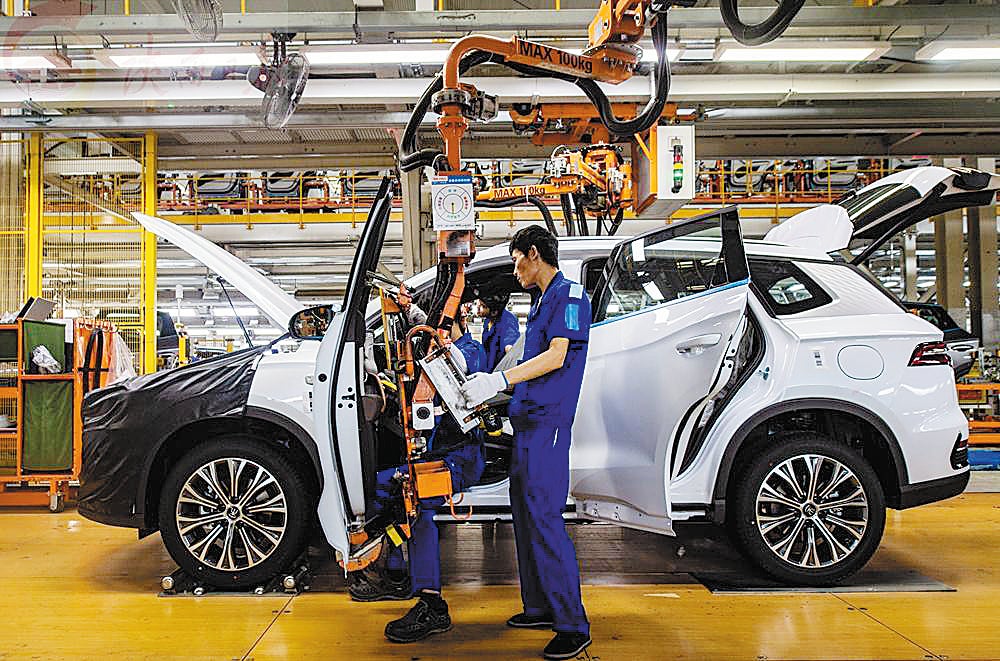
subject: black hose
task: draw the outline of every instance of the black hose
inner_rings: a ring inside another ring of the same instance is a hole
[[[603,124],[615,135],[627,136],[644,131],[654,125],[662,114],[670,88],[670,66],[667,50],[668,36],[666,14],[661,14],[653,28],[652,33],[654,49],[657,53],[657,63],[654,70],[655,90],[641,113],[629,120],[619,120],[614,114],[611,102],[594,81],[517,63],[507,62],[499,55],[477,51],[471,52],[463,57],[459,64],[460,74],[477,65],[492,61],[525,75],[549,77],[574,83],[581,89],[596,108]],[[432,166],[442,152],[435,148],[416,150],[416,138],[419,127],[430,106],[433,96],[443,88],[443,74],[439,73],[427,87],[415,106],[404,130],[401,141],[399,165],[401,171],[406,172],[425,166]]]
[[[477,201],[474,205],[486,208],[507,208],[521,204],[525,202],[532,204],[539,209],[548,230],[555,235],[558,235],[556,226],[550,211],[542,199],[535,196],[528,196],[524,197],[519,197],[501,201]]]
[[[739,43],[749,46],[757,46],[772,41],[783,33],[805,3],[805,0],[781,0],[779,6],[766,20],[754,25],[747,25],[740,20],[738,10],[738,0],[720,0],[720,8],[723,21],[733,36]]]
[[[440,72],[428,86],[418,101],[408,121],[401,138],[399,166],[404,173],[425,166],[432,166],[437,158],[442,152],[435,148],[417,150],[416,145],[417,133],[422,122],[429,109],[434,95],[443,88],[443,72]],[[459,75],[465,72],[470,68],[501,57],[494,54],[475,51],[464,56],[459,63]]]
[[[581,236],[589,236],[589,228],[587,222],[585,206],[582,203],[579,196],[575,196],[576,201],[577,223],[578,221],[579,232]]]
[[[560,203],[564,221],[566,226],[567,236],[575,236],[574,214],[573,209],[573,202],[569,193],[560,195]]]

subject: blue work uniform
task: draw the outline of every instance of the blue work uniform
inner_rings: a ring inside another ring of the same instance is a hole
[[[519,320],[509,311],[504,308],[495,324],[489,319],[484,319],[483,330],[483,344],[486,354],[485,372],[492,372],[503,358],[505,354],[505,347],[515,345],[520,336]]]
[[[444,497],[420,499],[418,517],[412,524],[408,548],[412,589],[414,593],[424,589],[440,592],[441,588],[438,527],[433,518],[437,509],[445,503]],[[480,429],[469,432],[472,438],[452,448],[436,452],[434,448],[458,437],[461,433],[452,420],[439,420],[429,440],[427,457],[443,460],[450,468],[454,493],[460,493],[478,482],[482,475],[485,465]],[[396,473],[406,474],[409,468],[405,465],[380,471],[376,476],[375,515],[381,514],[397,504],[400,497],[398,490],[393,488],[393,479]],[[453,342],[465,358],[469,373],[482,371],[486,358],[483,346],[467,333]],[[399,571],[407,568],[401,547],[392,547],[387,560],[387,569]]]
[[[527,321],[523,361],[533,358],[547,350],[552,339],[565,338],[571,341],[562,367],[538,378],[516,384],[508,415],[516,433],[510,473],[510,498],[524,613],[530,616],[552,616],[556,632],[589,634],[589,624],[581,600],[579,571],[574,546],[566,531],[562,515],[569,491],[569,455],[572,425],[578,403],[587,355],[591,315],[591,307],[582,285],[566,279],[560,270],[542,295],[532,306]]]

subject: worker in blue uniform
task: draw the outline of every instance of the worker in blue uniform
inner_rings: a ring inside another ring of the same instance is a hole
[[[441,595],[439,536],[434,514],[446,502],[443,497],[420,499],[417,519],[413,523],[408,543],[409,577],[401,546],[391,547],[385,560],[385,571],[356,572],[348,586],[352,599],[359,601],[405,600],[415,596],[420,600],[404,617],[387,623],[385,637],[394,642],[413,642],[450,629],[451,621],[446,602]],[[450,469],[454,493],[461,493],[478,482],[482,475],[485,463],[480,429],[464,435],[451,415],[437,416],[435,428],[428,442],[428,450],[421,459],[426,461],[443,460]],[[484,370],[486,356],[482,346],[468,331],[463,317],[453,325],[453,357],[459,368],[467,372]],[[382,470],[377,474],[374,515],[386,514],[401,506],[400,478],[407,473],[407,465]]]
[[[510,498],[524,611],[508,619],[507,625],[521,628],[550,627],[557,633],[544,650],[545,659],[573,659],[591,644],[589,625],[581,599],[579,573],[574,546],[565,529],[562,512],[568,498],[571,431],[581,388],[587,353],[591,315],[590,303],[582,285],[568,280],[558,268],[558,241],[548,230],[536,225],[519,230],[509,247],[518,281],[534,295],[527,322],[523,358],[517,366],[502,372],[474,374],[463,387],[463,393],[471,406],[486,401],[513,384],[514,388],[508,414],[516,434],[510,472]]]
[[[483,371],[492,372],[511,348],[518,340],[520,336],[520,330],[517,318],[506,308],[510,294],[499,293],[480,298],[484,315],[482,341],[486,354],[486,365]]]

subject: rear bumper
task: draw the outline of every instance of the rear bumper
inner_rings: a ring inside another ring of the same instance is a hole
[[[899,502],[894,504],[894,508],[899,510],[906,509],[946,499],[959,495],[964,491],[970,479],[970,472],[967,470],[955,475],[934,480],[907,485],[901,488]]]

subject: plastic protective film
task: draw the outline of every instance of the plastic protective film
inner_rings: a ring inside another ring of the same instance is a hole
[[[145,494],[144,476],[161,443],[189,422],[242,415],[247,402],[257,359],[268,347],[259,347],[196,363],[181,368],[142,376],[91,392],[84,399],[82,410],[83,430],[83,462],[80,481],[79,508],[83,514],[109,524],[142,527],[144,522]]]

